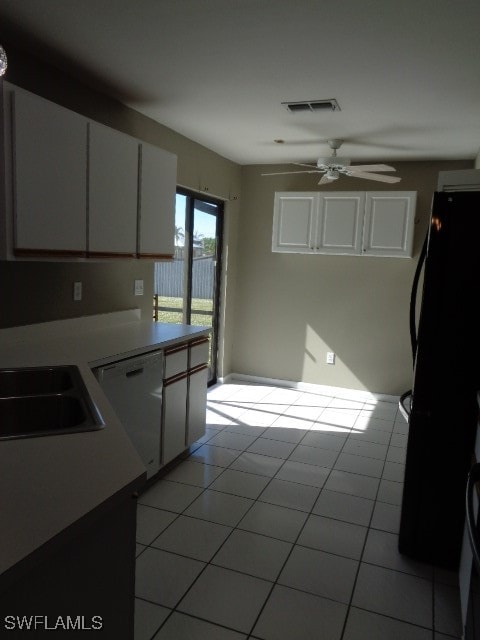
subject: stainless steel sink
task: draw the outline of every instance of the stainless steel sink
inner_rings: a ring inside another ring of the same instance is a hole
[[[104,423],[85,386],[77,366],[0,369],[0,440],[7,439],[81,432],[102,428]]]
[[[47,394],[63,392],[74,387],[75,367],[66,366],[64,367],[49,367],[27,368],[5,369],[0,369],[0,398],[43,394]]]

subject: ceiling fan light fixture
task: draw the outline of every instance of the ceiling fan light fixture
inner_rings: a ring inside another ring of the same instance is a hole
[[[5,51],[1,44],[0,47],[0,77],[4,75],[6,72],[8,64],[7,60],[7,56]]]
[[[330,169],[326,172],[325,176],[327,179],[333,181],[333,180],[337,180],[340,176],[340,174],[338,170]]]

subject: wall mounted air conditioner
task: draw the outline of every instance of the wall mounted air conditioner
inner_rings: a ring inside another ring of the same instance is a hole
[[[437,187],[437,191],[480,191],[480,169],[472,169],[469,170],[443,171],[439,172]]]

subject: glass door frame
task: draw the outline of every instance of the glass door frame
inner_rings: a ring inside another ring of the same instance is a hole
[[[185,236],[184,245],[187,249],[187,262],[184,274],[185,280],[184,309],[184,321],[191,325],[192,310],[193,239],[195,202],[202,202],[213,205],[217,208],[215,215],[216,219],[215,268],[213,291],[211,343],[210,350],[211,354],[208,385],[211,386],[217,382],[218,364],[218,341],[219,335],[220,313],[222,269],[224,215],[224,202],[219,199],[201,194],[181,187],[177,187],[176,193],[186,197],[185,216]]]

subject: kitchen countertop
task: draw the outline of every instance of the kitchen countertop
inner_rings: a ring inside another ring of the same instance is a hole
[[[144,478],[145,468],[91,371],[93,367],[168,346],[192,338],[208,335],[209,328],[141,321],[138,309],[115,313],[0,330],[0,367],[49,366],[68,364],[77,365],[90,395],[105,423],[105,428],[87,432],[0,441],[0,583],[2,589],[16,566],[23,563],[79,520],[124,491],[132,493],[140,487]]]

